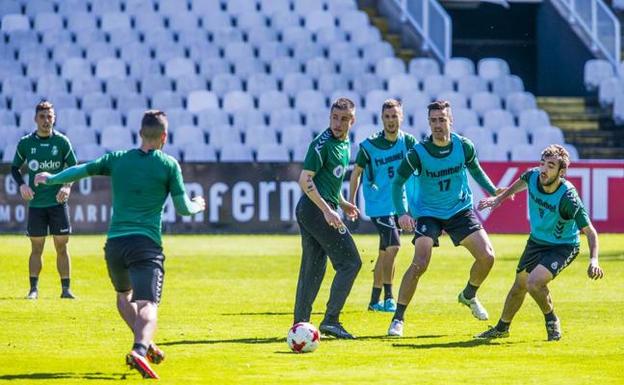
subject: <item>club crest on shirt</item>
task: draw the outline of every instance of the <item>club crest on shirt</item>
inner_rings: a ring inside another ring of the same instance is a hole
[[[554,261],[556,262],[554,262],[551,264],[551,268],[554,270],[556,270],[558,266],[558,262]]]
[[[345,171],[345,167],[343,165],[339,165],[335,167],[332,172],[335,177],[338,178],[342,177],[343,176]]]
[[[53,156],[59,155],[58,154],[58,147],[55,145],[54,145],[51,150],[52,157]]]
[[[33,171],[37,171],[39,168],[39,162],[36,160],[34,159],[28,162],[28,168]]]

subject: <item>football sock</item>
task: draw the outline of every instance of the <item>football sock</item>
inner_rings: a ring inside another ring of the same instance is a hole
[[[37,290],[38,282],[38,277],[32,277],[31,275],[30,280],[30,289],[33,290]]]
[[[393,298],[392,288],[392,284],[383,284],[384,292],[384,297],[385,301],[387,299]]]
[[[499,320],[495,328],[500,332],[504,332],[508,331],[510,326],[510,322],[505,322],[499,319]]]
[[[70,285],[70,278],[63,278],[62,277],[61,282],[62,289],[69,289]]]
[[[381,288],[372,287],[372,291],[370,303],[372,305],[376,304],[379,302],[381,293]]]
[[[148,348],[144,345],[139,343],[134,343],[133,346],[132,350],[144,357],[145,356],[146,356]]]
[[[554,310],[549,313],[545,314],[544,315],[546,323],[557,320],[557,316],[555,315]]]
[[[469,300],[475,297],[476,295],[476,291],[477,291],[479,287],[473,285],[468,282],[463,292],[464,297]]]
[[[404,320],[404,315],[407,305],[399,304],[397,304],[397,308],[394,314],[393,319],[399,320],[402,321]]]

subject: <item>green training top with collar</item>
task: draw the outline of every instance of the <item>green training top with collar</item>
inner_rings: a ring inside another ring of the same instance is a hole
[[[315,173],[313,180],[319,193],[324,200],[337,207],[341,200],[342,183],[350,160],[350,142],[348,138],[344,140],[339,140],[334,137],[329,128],[317,135],[310,144],[304,160],[303,169],[311,171]]]
[[[36,131],[21,138],[18,143],[12,165],[19,168],[26,162],[28,170],[29,186],[34,191],[34,196],[32,200],[28,202],[29,207],[35,207],[39,208],[60,205],[55,198],[62,185],[44,185],[34,186],[34,176],[40,172],[47,172],[55,174],[63,170],[66,166],[69,167],[75,165],[77,161],[70,142],[66,136],[58,132],[53,130],[50,136],[46,137],[39,137],[36,133]]]

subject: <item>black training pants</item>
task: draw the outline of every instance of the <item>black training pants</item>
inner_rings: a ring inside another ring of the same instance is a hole
[[[336,273],[331,288],[325,316],[325,322],[338,322],[339,316],[362,264],[357,248],[349,231],[345,228],[341,231],[330,226],[325,220],[322,211],[304,194],[296,207],[296,215],[302,238],[302,258],[298,281],[294,314],[294,322],[309,322],[312,310],[312,306],[319,291],[325,273],[328,256]]]

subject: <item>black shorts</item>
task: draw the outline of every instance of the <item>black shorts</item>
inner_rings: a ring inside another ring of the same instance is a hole
[[[517,266],[516,273],[524,271],[530,273],[537,265],[541,265],[548,269],[555,277],[576,258],[579,253],[579,249],[578,245],[543,245],[535,242],[529,239]]]
[[[459,246],[462,240],[471,234],[484,228],[472,209],[467,209],[458,213],[446,220],[427,216],[419,217],[416,224],[415,233],[412,243],[418,238],[422,236],[431,237],[434,241],[434,247],[438,247],[440,243],[438,239],[443,230],[449,235],[454,245]]]
[[[67,204],[60,204],[55,206],[45,207],[29,207],[28,211],[27,234],[30,237],[44,237],[48,235],[48,227],[51,235],[67,235],[71,234],[71,227],[69,217],[69,209]]]
[[[379,246],[379,250],[386,250],[387,247],[396,246],[400,246],[400,237],[399,230],[397,226],[397,217],[395,215],[391,216],[371,217],[371,220],[376,227],[378,231],[380,238]]]
[[[149,237],[142,235],[130,235],[107,239],[104,249],[108,272],[112,283],[117,292],[125,292],[132,290],[132,301],[145,300],[159,303],[161,298],[164,275],[164,256],[162,247]]]

